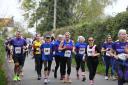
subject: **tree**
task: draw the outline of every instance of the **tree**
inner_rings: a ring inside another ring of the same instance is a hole
[[[104,7],[109,4],[117,0],[57,0],[57,14],[56,27],[58,28],[75,24],[83,22],[90,22],[95,21],[100,18],[100,15],[102,15]],[[28,10],[30,11],[34,9],[36,9],[35,12],[31,13],[31,12],[26,13],[25,15],[29,22],[29,27],[34,27],[35,23],[37,23],[37,31],[41,32],[42,33],[46,31],[49,31],[53,29],[53,23],[54,7],[54,0],[43,0],[36,2],[38,0],[24,0],[23,5],[24,9],[28,11]]]

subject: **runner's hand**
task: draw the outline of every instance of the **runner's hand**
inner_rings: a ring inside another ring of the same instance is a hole
[[[85,61],[86,54],[84,54],[82,60]]]
[[[116,55],[113,56],[115,57],[113,58],[118,59],[118,56]]]

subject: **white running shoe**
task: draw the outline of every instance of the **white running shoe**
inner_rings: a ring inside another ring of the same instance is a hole
[[[116,77],[114,76],[112,76],[112,80],[116,80]]]
[[[105,80],[108,80],[108,76],[105,76]]]
[[[48,79],[45,78],[44,80],[44,84],[47,84],[48,83]]]
[[[47,80],[48,84],[50,81],[48,78]]]

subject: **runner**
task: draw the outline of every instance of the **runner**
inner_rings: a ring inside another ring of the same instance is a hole
[[[10,41],[10,45],[14,46],[13,47],[13,58],[15,66],[14,67],[14,78],[13,79],[14,81],[21,80],[20,75],[19,77],[22,68],[23,66],[24,58],[23,49],[25,49],[27,44],[25,40],[22,38],[21,37],[21,33],[22,32],[18,31],[16,33],[16,38],[15,38]]]
[[[94,83],[94,79],[96,72],[98,64],[98,56],[100,55],[100,51],[97,46],[97,45],[94,44],[94,38],[93,37],[89,37],[88,39],[88,43],[89,43],[87,47],[87,66],[89,70],[89,75],[90,85],[93,85]]]
[[[42,55],[42,59],[44,64],[44,84],[46,84],[50,81],[49,78],[48,78],[51,70],[51,66],[53,58],[53,45],[51,41],[51,36],[49,35],[45,35],[45,42],[42,44],[40,48],[41,48]]]
[[[11,47],[9,43],[10,43],[11,38],[7,38],[4,43],[5,48],[6,52],[7,59],[9,63],[13,61],[12,59],[11,52]]]
[[[34,42],[33,43],[33,48],[34,52],[33,52],[35,60],[36,65],[36,69],[38,77],[37,80],[40,80],[41,78],[41,76],[42,64],[43,63],[41,53],[40,47],[42,43],[42,40],[40,38],[40,34],[36,34],[36,38]]]
[[[110,55],[114,56],[114,57],[116,60],[115,65],[116,63],[116,70],[118,77],[118,85],[123,85],[127,80],[128,82],[128,46],[127,37],[126,30],[124,29],[120,29],[118,33],[118,42],[117,40],[114,44],[113,42],[112,49],[112,54]]]
[[[103,44],[101,51],[103,52],[104,56],[103,55],[105,66],[105,79],[108,80],[108,74],[110,65],[111,67],[111,75],[113,80],[115,80],[116,79],[114,75],[114,64],[115,60],[112,56],[111,57],[109,53],[111,48],[112,48],[112,45],[113,43],[111,35],[108,35],[106,38],[106,40]]]
[[[37,34],[36,34],[33,39],[32,44],[32,59],[35,59],[34,56],[35,58],[34,54],[35,52],[34,51],[33,44],[36,39]],[[37,68],[36,63],[36,61],[35,64],[35,71],[37,70],[36,66]]]
[[[77,79],[79,79],[79,68],[81,68],[82,74],[82,78],[83,76],[82,81],[85,81],[86,80],[85,73],[85,50],[87,46],[87,44],[85,42],[85,38],[83,36],[79,36],[78,39],[78,41],[75,46],[75,52],[76,56],[75,54],[76,67],[76,71]]]
[[[74,41],[70,39],[70,34],[71,33],[67,32],[65,34],[65,39],[60,43],[59,50],[61,50],[64,54],[62,58],[61,66],[62,68],[61,67],[62,71],[63,81],[69,83],[67,82],[71,83],[72,82],[70,77],[71,69],[72,53],[72,52],[74,48]],[[66,74],[66,66],[67,68],[67,77]]]
[[[58,35],[57,39],[54,43],[55,56],[54,54],[55,58],[55,62],[56,64],[54,74],[54,78],[57,78],[57,71],[60,65],[62,56],[63,56],[62,52],[58,50],[60,43],[63,39],[63,35],[59,34],[61,35]],[[60,72],[61,74],[61,70],[62,70],[60,66]],[[62,74],[61,77],[60,79],[62,79]]]

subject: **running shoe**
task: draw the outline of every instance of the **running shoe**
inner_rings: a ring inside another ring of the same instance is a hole
[[[44,84],[47,84],[48,82],[47,78],[44,79]]]
[[[19,80],[16,78],[19,76],[15,75],[14,74],[13,80],[15,81]]]
[[[108,76],[105,76],[105,80],[108,80]]]
[[[17,75],[17,80],[20,81],[22,79],[18,76]]]

